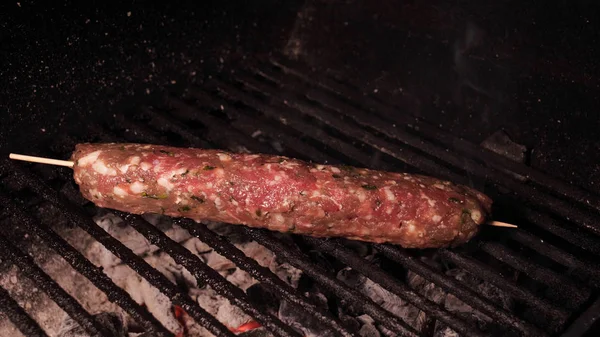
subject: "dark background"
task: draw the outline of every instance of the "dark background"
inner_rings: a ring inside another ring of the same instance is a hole
[[[528,147],[528,164],[598,192],[600,182],[599,42],[598,5],[593,1],[450,1],[434,0],[412,1],[261,1],[246,2],[201,1],[197,3],[173,1],[104,3],[20,1],[0,5],[0,152],[3,156],[9,151],[27,151],[33,142],[42,141],[83,124],[109,118],[132,105],[144,103],[162,91],[177,92],[190,85],[200,85],[210,71],[228,71],[245,58],[281,53],[309,64],[318,70],[333,69],[363,86],[365,91],[386,90],[412,99],[411,111],[398,111],[416,115],[477,143],[499,130],[505,130],[514,141]]]

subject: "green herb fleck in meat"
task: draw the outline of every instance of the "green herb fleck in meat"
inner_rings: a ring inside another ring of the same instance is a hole
[[[159,150],[159,152],[167,155],[173,157],[174,155],[174,153],[169,151],[163,150]]]
[[[123,151],[125,150],[125,146],[123,145],[122,145],[118,148]]]
[[[203,199],[200,197],[194,195],[193,194],[190,198],[200,203],[204,203],[205,202],[204,199]]]
[[[229,185],[233,186],[234,184],[234,182],[232,181],[227,182],[229,183]]]
[[[280,163],[280,164],[284,162],[286,159],[284,158],[279,158],[278,163]]]
[[[377,186],[370,184],[366,184],[361,186],[363,189],[370,190],[376,190],[377,188]]]
[[[179,213],[180,212],[186,212],[191,210],[190,206],[186,205],[184,205],[178,208]]]
[[[332,177],[336,179],[340,179],[342,177],[338,174],[332,174]]]
[[[145,198],[158,199],[164,199],[168,198],[168,196],[165,192],[165,194],[153,195],[155,194],[149,194],[145,192],[142,192],[141,196]]]
[[[207,170],[212,170],[216,168],[216,167],[208,165],[207,165],[202,169]]]
[[[458,199],[453,197],[450,197],[448,200],[448,201],[459,204],[462,203],[461,200]]]
[[[468,209],[464,209],[462,210],[461,219],[461,223],[464,224],[468,222],[471,218],[471,213]]]
[[[259,209],[258,208],[255,212],[255,214],[259,217],[263,216],[262,215],[262,211]]]
[[[354,171],[354,167],[347,165],[343,165],[339,167],[341,170],[349,172]]]

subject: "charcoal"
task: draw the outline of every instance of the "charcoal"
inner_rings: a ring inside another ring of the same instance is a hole
[[[115,337],[128,337],[126,322],[123,316],[113,313],[101,313],[93,317],[104,328],[106,332]],[[84,330],[79,324],[70,317],[66,316],[61,325],[57,334],[57,337],[88,337],[89,333]]]
[[[318,321],[310,314],[291,305],[285,300],[281,302],[278,314],[279,318],[284,322],[299,332],[306,337],[333,337],[337,335],[331,331],[324,331],[322,324]]]
[[[520,144],[513,142],[506,132],[501,130],[496,132],[482,142],[481,146],[487,149],[503,156],[516,162],[523,163],[525,162],[525,156],[527,149],[526,147]]]
[[[280,305],[280,299],[275,295],[265,286],[259,283],[257,283],[249,287],[246,291],[247,294],[255,305],[256,305],[271,313],[276,313]]]

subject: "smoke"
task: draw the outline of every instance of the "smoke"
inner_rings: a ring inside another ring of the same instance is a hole
[[[483,43],[484,33],[479,27],[472,23],[468,23],[465,32],[464,36],[460,38],[455,42],[453,50],[453,57],[455,66],[455,70],[458,76],[459,90],[463,87],[467,87],[472,89],[476,92],[490,97],[494,96],[490,92],[483,87],[476,69],[472,66],[469,59],[473,51]]]

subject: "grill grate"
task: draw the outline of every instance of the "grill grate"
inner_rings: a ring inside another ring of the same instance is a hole
[[[202,224],[198,224],[188,220],[181,220],[176,223],[188,231],[193,235],[201,239],[222,255],[226,256],[238,266],[247,272],[263,284],[267,286],[278,295],[294,304],[298,307],[305,308],[307,312],[311,313],[325,326],[329,325],[341,336],[352,336],[354,333],[341,326],[339,321],[309,301],[304,297],[299,295],[296,290],[276,277],[269,271],[265,268],[261,266],[254,260],[247,257],[238,249],[230,243],[212,232]]]
[[[0,307],[1,309],[17,327],[19,330],[27,336],[36,337],[46,337],[47,335],[37,323],[37,322],[30,317],[19,305],[16,301],[11,298],[9,293],[4,288],[0,287]]]
[[[116,303],[128,313],[147,331],[158,336],[166,336],[170,334],[148,311],[139,305],[129,296],[127,292],[114,284],[99,268],[95,266],[80,253],[61,237],[51,230],[38,225],[33,217],[27,215],[25,210],[19,207],[12,202],[4,195],[0,194],[0,202],[5,208],[7,212],[18,217],[20,224],[25,227],[27,232],[38,236],[51,248],[58,253],[74,268],[80,273],[89,279],[94,280],[94,284],[105,293],[110,301]]]
[[[41,269],[37,266],[32,258],[10,243],[6,237],[0,235],[0,249],[4,252],[5,256],[33,281],[42,290],[67,313],[89,333],[93,336],[102,336],[109,337],[109,335],[103,328],[95,322],[93,317],[72,297],[66,292],[52,279]]]
[[[187,268],[197,280],[202,280],[208,284],[221,295],[227,298],[234,304],[238,306],[264,326],[276,336],[300,336],[298,333],[275,317],[259,309],[251,304],[247,296],[243,291],[227,281],[216,271],[212,269],[205,264],[196,256],[191,253],[187,249],[171,239],[158,229],[138,216],[127,214],[120,212],[114,212],[118,215],[122,217],[125,221],[148,239],[152,243],[156,245],[171,256],[177,263]]]
[[[405,168],[466,183],[474,178],[486,183],[486,191],[500,203],[500,211],[520,226],[519,230],[503,231],[498,240],[489,240],[483,235],[465,248],[438,251],[442,259],[497,287],[523,306],[511,313],[455,279],[419,260],[419,253],[387,245],[372,246],[391,261],[425,278],[496,321],[508,332],[534,336],[585,332],[600,315],[597,298],[600,281],[600,268],[592,261],[600,255],[598,216],[600,201],[598,196],[490,152],[417,119],[394,112],[403,105],[382,91],[376,96],[362,94],[357,86],[333,76],[317,76],[301,66],[279,58],[253,64],[232,74],[211,79],[201,88],[193,88],[186,99],[167,97],[163,107],[143,108],[133,117],[117,116],[116,123],[104,127],[90,126],[89,133],[99,141],[134,141],[204,147],[215,147],[275,154],[282,150],[288,155],[319,162],[356,164],[381,169]],[[197,322],[217,336],[234,336],[230,331],[156,270],[93,222],[86,211],[49,186],[37,175],[13,163],[1,161],[0,172],[7,179],[16,181],[63,210],[69,221],[84,230],[183,309]],[[9,197],[12,187],[4,183],[0,200],[10,221],[21,225],[40,238],[123,309],[147,331],[159,335],[171,335],[147,310],[136,303],[101,271],[51,229],[38,225],[39,221]],[[255,319],[277,336],[296,336],[300,335],[275,317],[261,310],[241,291],[155,227],[138,216],[120,214],[127,223],[189,271]],[[304,273],[348,305],[368,314],[388,329],[400,335],[417,336],[419,332],[357,291],[344,284],[303,253],[283,243],[268,231],[239,228],[249,236]],[[329,314],[204,225],[178,219],[177,224],[207,244],[299,309],[309,313],[327,330],[339,336],[357,336],[357,332]],[[344,241],[303,238],[304,242],[357,271],[465,336],[482,336],[486,333],[412,289],[409,285],[363,259],[346,247]],[[50,295],[52,299],[90,333],[101,336],[105,331],[79,304],[36,266],[33,260],[9,242],[10,233],[0,237],[0,248],[12,252],[6,256]],[[27,335],[45,335],[38,326],[1,288],[0,299],[14,324]],[[510,277],[510,273],[518,273],[537,285],[534,289]],[[68,141],[57,151],[68,154],[73,144]],[[505,212],[508,206],[518,208],[514,215]]]

